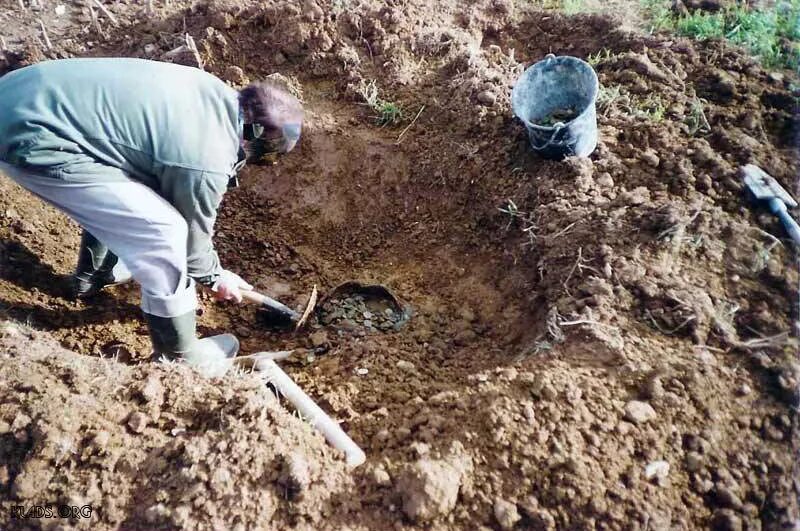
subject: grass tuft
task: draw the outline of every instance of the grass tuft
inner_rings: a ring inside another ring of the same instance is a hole
[[[376,125],[383,127],[390,125],[397,125],[404,119],[402,108],[396,103],[383,99],[379,96],[379,92],[374,80],[367,83],[362,81],[359,92],[367,106],[377,114],[374,117]]]
[[[696,11],[681,15],[674,13],[670,8],[670,2],[666,0],[643,0],[643,4],[651,19],[650,31],[668,30],[700,40],[725,39],[743,47],[759,59],[766,68],[786,68],[797,69],[800,65],[800,0],[780,0],[769,6],[755,9],[739,4],[719,12]]]

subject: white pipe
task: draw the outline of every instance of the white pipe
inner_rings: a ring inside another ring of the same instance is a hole
[[[267,381],[276,387],[278,391],[286,397],[309,422],[312,426],[319,430],[331,445],[345,454],[347,465],[353,468],[365,463],[366,455],[356,444],[340,427],[337,422],[332,419],[298,386],[292,380],[273,360],[261,359],[256,362],[256,369],[262,373]]]

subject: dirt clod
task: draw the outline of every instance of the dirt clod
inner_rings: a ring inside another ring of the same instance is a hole
[[[301,454],[296,453],[292,453],[285,459],[279,480],[279,483],[283,485],[289,492],[292,497],[299,497],[308,488],[311,483],[311,476],[309,464]]]
[[[625,419],[635,424],[643,424],[651,421],[657,418],[657,413],[649,403],[634,400],[629,402],[625,406]]]
[[[711,528],[715,531],[741,531],[743,527],[741,518],[733,511],[729,509],[722,509],[714,512],[710,522]]]
[[[142,433],[145,429],[150,421],[147,415],[139,411],[135,411],[130,414],[126,423],[133,433]]]
[[[496,520],[501,529],[508,531],[514,528],[517,523],[522,519],[515,504],[502,499],[498,499],[494,501],[493,512]]]
[[[403,510],[407,517],[415,522],[426,522],[438,517],[447,515],[455,508],[462,479],[463,472],[451,463],[441,460],[421,459],[407,469],[399,479],[397,489],[401,497]]]

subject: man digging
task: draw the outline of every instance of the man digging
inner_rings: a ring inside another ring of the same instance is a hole
[[[213,246],[212,235],[218,207],[227,188],[236,184],[236,174],[247,158],[291,151],[299,139],[303,115],[299,101],[275,83],[255,83],[237,92],[213,76],[195,68],[136,59],[71,59],[39,63],[0,77],[0,172],[74,219],[84,230],[72,290],[76,298],[89,298],[106,286],[133,279],[141,286],[141,305],[150,331],[155,359],[181,359],[198,368],[215,367],[238,353],[239,342],[231,333],[197,339],[195,281],[212,290],[218,300],[242,301],[241,291],[253,288],[239,276],[223,268]]]

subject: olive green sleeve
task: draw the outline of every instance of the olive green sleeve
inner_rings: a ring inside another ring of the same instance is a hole
[[[187,256],[188,275],[204,285],[211,285],[216,281],[222,270],[219,258],[214,248],[212,239],[218,208],[228,185],[229,176],[225,174],[177,167],[166,167],[161,177],[161,195],[176,208],[186,221],[188,227]]]

